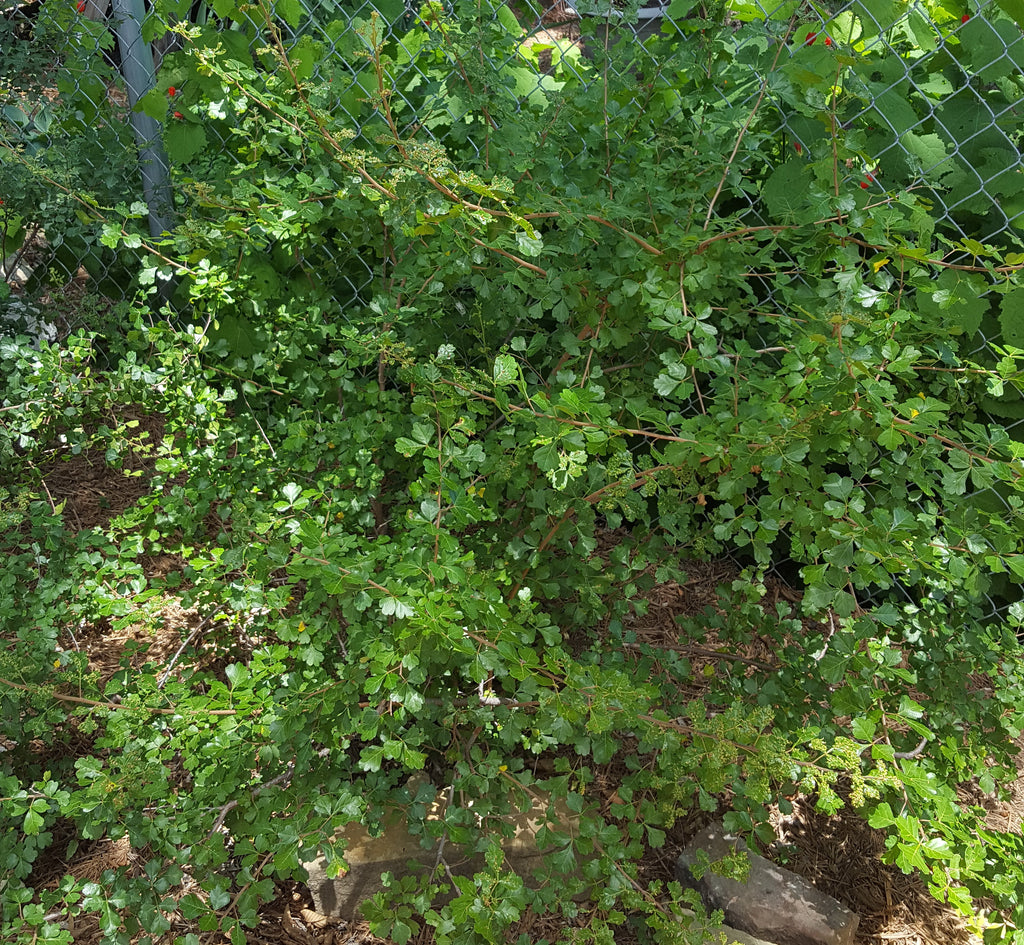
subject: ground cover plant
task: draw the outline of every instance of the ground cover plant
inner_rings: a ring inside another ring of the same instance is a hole
[[[525,911],[571,913],[585,891],[603,910],[573,941],[609,941],[630,913],[653,942],[689,941],[683,891],[639,883],[636,858],[689,809],[722,810],[729,828],[767,841],[769,809],[801,792],[828,812],[848,803],[887,837],[887,856],[977,922],[990,940],[1021,938],[1019,838],[994,833],[957,787],[993,792],[1013,769],[1019,726],[1018,584],[1024,575],[1019,442],[980,406],[1017,404],[1023,380],[1017,347],[977,350],[984,319],[1014,325],[1021,259],[1011,230],[977,241],[933,200],[959,186],[946,157],[880,173],[856,76],[923,53],[911,26],[870,48],[872,8],[820,27],[796,8],[773,20],[698,10],[649,42],[649,59],[600,30],[540,75],[508,10],[427,6],[401,35],[373,15],[336,50],[302,33],[298,7],[222,4],[206,27],[187,28],[143,106],[165,118],[182,223],[163,240],[145,235],[142,205],[101,200],[13,143],[22,224],[35,221],[40,190],[55,187],[100,251],[135,260],[137,297],[100,331],[77,331],[55,345],[0,339],[3,585],[0,659],[3,934],[8,940],[70,940],[60,916],[92,912],[110,942],[168,934],[173,913],[242,942],[277,880],[304,879],[304,862],[322,850],[343,866],[335,828],[404,807],[428,844],[461,842],[486,854],[486,870],[454,880],[441,870],[367,906],[374,929],[401,944],[427,928],[438,942],[497,942]],[[639,642],[630,628],[646,585],[684,575],[688,562],[724,556],[743,568],[717,608],[679,625],[679,641],[719,651],[700,699],[688,698],[689,659]],[[581,814],[578,835],[548,858],[549,882],[536,890],[502,867],[501,817],[542,788]],[[90,627],[156,621],[168,596],[200,614],[202,628],[158,660],[130,651],[114,674],[90,668],[77,638]],[[64,464],[83,457],[144,482],[100,527],[80,528],[47,486]],[[143,863],[91,880],[34,885],[33,866],[44,849],[125,836]],[[629,769],[612,810],[595,810],[587,790],[595,767],[616,757]],[[955,70],[961,14],[932,10],[949,52],[933,70]],[[740,665],[730,657],[754,636],[773,642],[777,663]],[[768,602],[765,575],[783,568],[798,595]],[[457,797],[440,823],[423,819],[435,792]],[[1016,96],[1016,75],[992,76],[985,95]],[[1009,21],[994,11],[982,24],[1009,38]],[[159,554],[176,563],[156,576],[146,564]],[[410,794],[409,774],[423,771],[429,786]],[[433,894],[456,883],[447,905]]]

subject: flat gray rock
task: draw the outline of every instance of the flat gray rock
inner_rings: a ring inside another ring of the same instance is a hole
[[[361,824],[348,824],[335,838],[344,842],[344,858],[348,869],[336,878],[328,875],[326,858],[322,857],[306,864],[309,888],[318,913],[350,920],[359,915],[359,905],[384,888],[381,879],[383,873],[389,872],[396,876],[431,873],[442,863],[452,875],[469,876],[485,867],[483,855],[472,855],[451,842],[424,850],[420,836],[412,834],[402,811],[395,809],[385,817],[383,836],[374,839]],[[571,834],[577,831],[578,815],[570,811],[564,800],[551,798],[545,791],[535,791],[531,808],[526,811],[514,811],[504,818],[514,827],[514,836],[501,841],[506,866],[521,876],[528,885],[534,884],[534,872],[544,872],[544,855],[552,850],[550,842],[542,843],[539,836],[543,828],[550,823]],[[446,805],[445,792],[439,790],[427,814],[427,820],[443,819]]]
[[[705,829],[693,839],[680,856],[676,869],[677,878],[683,885],[700,891],[706,910],[722,909],[727,924],[737,929],[782,945],[853,945],[860,918],[836,900],[822,893],[801,877],[751,852],[742,840],[726,834],[722,826],[718,824]],[[709,869],[697,881],[694,870],[700,871],[700,850],[714,863],[736,851],[747,854],[750,861],[750,872],[746,884],[720,875]]]

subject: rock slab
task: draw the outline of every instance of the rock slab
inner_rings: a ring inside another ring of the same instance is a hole
[[[685,849],[677,862],[676,875],[681,884],[699,892],[707,910],[722,909],[727,924],[747,933],[768,939],[780,945],[854,945],[859,917],[833,898],[822,893],[801,877],[751,852],[743,841],[726,833],[722,825],[718,824],[707,828],[696,836]],[[750,873],[745,883],[706,870],[698,881],[695,875],[704,861],[701,851],[714,863],[737,851],[746,854],[750,861]]]
[[[421,844],[421,837],[412,833],[402,811],[393,809],[384,819],[382,836],[373,838],[359,822],[347,825],[335,839],[344,841],[344,859],[349,869],[335,879],[327,875],[327,861],[323,856],[307,864],[308,884],[317,911],[328,916],[351,920],[359,915],[359,905],[384,888],[380,878],[386,871],[397,877],[431,872],[442,864],[454,875],[468,876],[484,868],[484,856],[472,854],[450,842],[425,849]],[[528,885],[537,886],[533,875],[544,868],[543,857],[554,848],[538,836],[546,825],[575,835],[579,817],[570,811],[564,801],[538,791],[529,810],[510,814],[505,818],[513,825],[514,835],[501,841],[506,866],[521,876]],[[443,820],[446,806],[443,792],[439,792],[427,814],[427,820]]]

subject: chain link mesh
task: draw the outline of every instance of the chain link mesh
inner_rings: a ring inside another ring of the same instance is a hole
[[[1016,248],[1024,221],[1018,90],[1024,86],[1024,39],[1014,23],[985,15],[995,4],[982,2],[945,30],[938,28],[924,5],[859,0],[836,6],[826,21],[809,6],[783,19],[775,6],[751,0],[735,4],[729,17],[763,21],[763,34],[736,28],[723,33],[737,62],[748,63],[746,79],[717,89],[721,105],[739,113],[770,114],[787,151],[809,156],[827,144],[822,120],[789,104],[787,69],[807,44],[832,49],[838,68],[855,45],[859,56],[882,52],[873,74],[846,70],[837,122],[863,128],[871,164],[839,168],[846,185],[884,194],[912,187],[932,201],[948,246],[964,239]],[[108,205],[143,199],[138,147],[127,124],[131,110],[109,0],[49,0],[44,4],[3,0],[0,24],[0,142],[45,167],[44,186],[9,162],[0,177],[7,194],[0,194],[0,238],[6,278],[30,293],[48,283],[80,281],[115,302],[129,283],[117,254],[101,251],[73,194],[87,191]],[[399,0],[378,3],[301,0],[302,14],[282,35],[294,49],[308,43],[319,52],[309,82],[330,84],[336,91],[335,106],[362,133],[374,80],[363,31],[376,27],[396,51],[392,72],[395,108],[402,132],[430,136],[434,127],[450,127],[466,118],[456,90],[514,68],[516,80],[486,83],[512,110],[566,78],[600,84],[602,73],[580,69],[582,60],[615,47],[626,54],[601,61],[618,74],[652,82],[672,74],[671,46],[664,37],[686,38],[700,29],[701,9],[685,0],[640,8],[620,0],[557,0],[548,7],[526,0],[492,8],[494,19],[515,17],[521,44],[498,62],[484,53],[473,65],[450,56],[448,80],[424,91],[424,83],[436,81],[418,66],[417,51],[408,44],[410,26],[441,15],[443,8],[411,6]],[[341,305],[367,298],[378,275],[370,262],[336,237]],[[983,404],[993,420],[1020,436],[1024,413],[1017,402]],[[936,66],[954,44],[970,69],[953,85]],[[152,43],[155,77],[183,43],[170,32]],[[48,222],[45,235],[31,219],[20,219],[9,209],[20,198],[33,198]],[[982,358],[991,344],[1005,341],[993,318],[978,327],[974,354]],[[209,131],[204,151],[212,159],[230,159],[233,142]],[[482,124],[464,127],[465,146],[480,156],[488,145]],[[199,24],[217,21],[211,6],[196,1],[186,21]],[[753,196],[742,212],[750,226],[762,223],[760,204]],[[103,66],[86,72],[75,65],[101,50]],[[993,489],[983,498],[1013,515],[1010,505]],[[910,36],[917,53],[909,58],[898,40]],[[1005,602],[989,599],[991,615],[1005,611]],[[768,305],[774,300],[771,283],[759,286]],[[947,262],[972,261],[966,248]],[[691,120],[680,104],[677,121]],[[223,23],[225,42],[235,27]],[[581,155],[565,154],[567,167]],[[74,100],[70,114],[61,102]],[[630,107],[644,107],[638,95]]]

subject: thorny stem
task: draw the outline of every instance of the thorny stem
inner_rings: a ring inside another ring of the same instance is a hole
[[[766,93],[768,84],[768,78],[774,71],[799,12],[794,12],[787,30],[786,37],[778,43],[776,53],[768,72],[762,82],[758,96],[737,137],[736,141],[708,207],[703,229],[708,230],[716,202],[724,186],[743,139],[749,127],[758,111]]]

